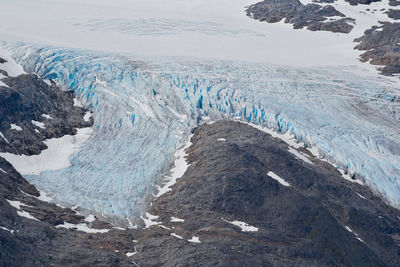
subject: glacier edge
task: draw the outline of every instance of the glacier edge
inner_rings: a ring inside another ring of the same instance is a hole
[[[36,73],[44,78],[55,80],[67,89],[74,90],[84,104],[92,108],[95,112],[94,135],[71,159],[72,167],[58,171],[49,171],[37,176],[27,176],[28,180],[44,191],[54,193],[59,202],[69,204],[78,205],[124,224],[127,217],[134,221],[138,221],[162,176],[167,174],[173,160],[172,156],[177,146],[186,142],[185,136],[206,117],[216,120],[222,118],[236,118],[282,132],[287,132],[308,146],[316,146],[324,156],[341,167],[352,170],[364,178],[367,185],[384,195],[395,207],[400,207],[400,120],[399,85],[379,77],[369,77],[351,66],[345,67],[298,68],[209,60],[173,58],[143,58],[132,56],[108,55],[102,53],[18,44],[7,45],[17,62],[23,65],[26,71]]]

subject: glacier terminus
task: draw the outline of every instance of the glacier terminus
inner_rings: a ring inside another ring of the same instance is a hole
[[[317,149],[320,155],[371,187],[397,208],[400,203],[400,125],[399,84],[388,78],[370,75],[361,71],[356,66],[294,67],[265,64],[189,58],[124,56],[78,50],[20,44],[6,44],[16,61],[22,64],[26,71],[36,73],[43,78],[53,80],[66,89],[75,91],[80,101],[94,111],[94,134],[71,158],[72,167],[56,171],[46,171],[36,175],[28,175],[27,179],[41,190],[52,193],[57,202],[71,206],[78,205],[110,220],[125,225],[130,221],[137,221],[156,191],[156,184],[162,183],[159,178],[167,175],[173,165],[174,151],[186,142],[192,128],[200,124],[224,118],[232,118],[289,134],[296,140]]]

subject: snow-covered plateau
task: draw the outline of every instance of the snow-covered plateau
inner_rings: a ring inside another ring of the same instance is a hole
[[[322,156],[341,167],[355,173],[378,193],[386,197],[393,206],[400,207],[400,86],[397,80],[379,75],[367,65],[357,62],[357,53],[352,50],[354,34],[340,35],[327,32],[315,33],[304,30],[294,30],[282,23],[271,25],[255,21],[245,16],[244,7],[254,1],[189,1],[114,1],[66,1],[34,1],[14,0],[3,3],[5,15],[0,17],[0,31],[4,47],[16,62],[22,65],[25,71],[53,80],[66,89],[74,90],[82,103],[94,111],[94,133],[69,159],[71,166],[63,169],[42,172],[38,175],[26,175],[27,179],[41,190],[52,194],[56,202],[72,206],[78,205],[100,216],[107,217],[126,225],[131,221],[137,221],[144,212],[157,187],[173,166],[175,152],[185,144],[192,129],[200,123],[226,118],[235,118],[283,133],[288,132],[298,141],[317,148]],[[18,19],[33,21],[33,23],[21,23],[12,16],[20,8],[29,17],[18,15]],[[1,22],[8,17],[9,23]]]

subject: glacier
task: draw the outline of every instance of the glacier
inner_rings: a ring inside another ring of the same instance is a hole
[[[355,66],[290,67],[269,64],[181,57],[150,57],[127,54],[116,54],[18,43],[7,45],[14,58],[28,72],[36,73],[46,79],[52,79],[66,89],[75,91],[80,101],[94,112],[94,135],[70,159],[72,166],[61,170],[43,172],[39,175],[27,175],[27,179],[42,191],[52,193],[55,201],[67,206],[78,205],[105,219],[121,225],[127,225],[131,221],[138,222],[156,191],[157,186],[168,173],[174,163],[174,152],[185,143],[192,129],[201,123],[226,118],[234,118],[272,129],[281,133],[289,132],[298,142],[304,142],[308,147],[316,146],[323,157],[343,168],[353,171],[369,186],[395,206],[400,207],[400,84],[393,79],[370,74]]]

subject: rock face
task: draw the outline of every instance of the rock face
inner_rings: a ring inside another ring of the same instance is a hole
[[[400,264],[398,249],[400,228],[399,211],[389,207],[364,186],[344,180],[335,168],[325,162],[315,159],[304,149],[296,152],[297,156],[290,152],[287,144],[247,125],[231,121],[221,121],[210,125],[203,125],[196,129],[191,140],[193,144],[187,151],[190,166],[185,174],[174,187],[172,191],[155,200],[149,210],[149,214],[160,216],[155,220],[169,229],[154,226],[148,231],[140,232],[136,248],[138,252],[133,258],[139,265],[148,266],[162,265],[171,266],[193,265],[226,266],[377,266],[395,266]],[[230,222],[240,221],[256,228],[247,228],[254,231],[245,232]],[[187,242],[194,237],[198,237],[201,243]],[[185,220],[171,222],[172,217]],[[274,179],[281,176],[281,182]]]
[[[351,5],[356,5],[360,4],[367,5],[371,4],[373,2],[381,2],[381,0],[344,0],[347,2]]]
[[[388,16],[388,17],[393,19],[395,20],[399,20],[400,18],[400,10],[397,10],[392,9],[388,10],[387,12],[385,12]]]
[[[39,191],[25,180],[7,161],[0,156],[0,266],[64,266],[68,265],[103,266],[133,266],[131,262],[123,252],[133,251],[132,234],[123,231],[111,230],[111,226],[94,219],[86,222],[85,217],[70,209],[61,207],[41,200]],[[88,111],[83,108],[74,106],[74,93],[61,91],[53,82],[50,86],[35,75],[22,75],[17,77],[9,77],[1,79],[7,86],[0,86],[0,130],[7,141],[0,137],[0,150],[14,153],[35,154],[46,148],[43,139],[77,133],[76,127],[87,127],[93,125],[93,120],[85,121],[84,114]],[[54,227],[65,224],[85,225],[89,228],[103,228],[110,230],[106,235],[99,233],[90,234],[85,232]],[[38,121],[44,123],[45,128],[35,127],[31,120]],[[18,130],[9,128],[11,123],[17,125]],[[114,250],[122,251],[117,254]],[[42,116],[42,113],[51,117]]]
[[[90,120],[86,121],[83,118],[87,110],[81,107],[74,106],[73,100],[75,93],[62,91],[57,87],[55,83],[48,84],[33,74],[29,74],[16,77],[6,77],[0,80],[7,86],[0,86],[0,131],[5,138],[0,138],[0,152],[8,152],[27,155],[38,154],[47,147],[42,141],[47,139],[61,137],[67,134],[76,135],[76,128],[90,127],[94,123]]]
[[[392,6],[399,6],[400,5],[400,1],[398,0],[389,0],[389,5]]]
[[[348,33],[352,30],[353,26],[351,24],[354,20],[346,17],[332,6],[329,5],[323,6],[316,4],[311,4],[303,5],[299,0],[265,0],[265,1],[257,3],[248,7],[246,11],[248,16],[261,21],[265,21],[269,23],[273,23],[278,22],[284,19],[284,22],[292,24],[295,29],[300,29],[304,27],[312,31],[318,31],[318,30],[335,32]],[[336,19],[336,17],[341,17],[340,19]]]
[[[10,164],[0,157],[0,262],[0,266],[118,266],[132,266],[132,262],[122,253],[125,251],[130,251],[134,249],[132,241],[132,234],[124,231],[112,230],[105,235],[101,233],[91,234],[79,231],[54,227],[67,222],[75,224],[84,224],[84,218],[71,209],[66,209],[40,200],[34,196],[39,196],[39,192],[22,177]],[[10,200],[21,204],[18,210],[10,204]],[[24,217],[20,214],[30,214],[35,220]],[[120,250],[121,253],[117,253],[113,250]]]
[[[359,42],[355,49],[367,51],[360,56],[362,61],[365,62],[369,61],[372,64],[385,66],[380,68],[380,71],[385,75],[392,75],[400,73],[400,23],[396,23],[382,22],[382,26],[374,26],[366,31],[363,36],[354,40],[355,42]]]

